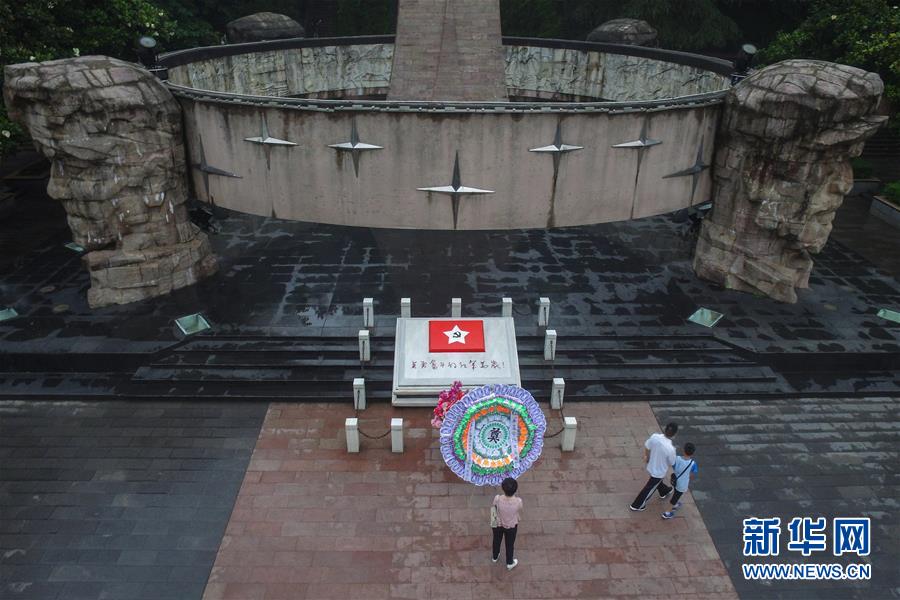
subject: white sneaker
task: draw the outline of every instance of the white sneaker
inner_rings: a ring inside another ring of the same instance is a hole
[[[493,558],[493,556],[491,560],[493,563],[497,563],[499,559],[499,555],[497,558]]]
[[[512,563],[507,565],[507,570],[511,570],[515,568],[517,566],[518,562],[517,558],[516,560],[515,558]]]

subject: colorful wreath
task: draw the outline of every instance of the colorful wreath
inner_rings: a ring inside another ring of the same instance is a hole
[[[516,478],[532,466],[541,454],[546,423],[542,410],[529,392],[516,386],[494,384],[470,390],[464,397],[449,408],[440,429],[442,455],[446,464],[457,476],[476,485],[499,485],[506,476]]]

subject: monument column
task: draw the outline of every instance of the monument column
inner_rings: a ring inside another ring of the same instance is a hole
[[[397,30],[389,95],[389,100],[422,100],[507,101],[505,76],[505,52],[502,45],[499,0],[399,0]]]

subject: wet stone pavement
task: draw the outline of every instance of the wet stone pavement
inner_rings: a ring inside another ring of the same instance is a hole
[[[683,425],[676,438],[678,447],[689,441],[697,446],[696,459],[701,472],[692,484],[694,499],[740,596],[749,599],[877,599],[900,598],[900,406],[900,400],[887,398],[839,399],[808,398],[804,399],[732,402],[724,401],[652,402],[653,410],[661,425],[673,420]],[[759,582],[744,580],[740,564],[799,563],[817,564],[871,564],[871,581]],[[750,517],[780,517],[782,525],[779,557],[743,558],[742,519]],[[833,557],[831,525],[834,518],[866,517],[871,519],[871,555],[863,558],[852,555]],[[787,524],[795,517],[827,518],[827,552],[813,552],[808,559],[786,547],[790,539]]]
[[[535,304],[542,295],[553,302],[553,326],[558,330],[617,334],[698,332],[698,327],[685,320],[700,305],[726,314],[715,330],[717,336],[748,349],[766,353],[809,352],[900,352],[900,325],[875,317],[878,307],[900,307],[900,282],[888,272],[878,269],[837,241],[831,241],[817,258],[809,290],[801,291],[798,304],[784,305],[751,295],[719,289],[695,278],[689,265],[693,241],[685,235],[687,224],[666,216],[616,223],[550,230],[451,232],[365,229],[282,221],[221,211],[221,232],[210,237],[222,269],[208,280],[165,297],[124,306],[90,310],[84,301],[89,282],[77,254],[62,246],[69,239],[62,216],[56,227],[43,222],[15,261],[0,264],[0,303],[16,307],[22,318],[0,324],[0,343],[10,352],[148,352],[174,343],[172,319],[201,310],[221,333],[315,336],[354,335],[359,325],[362,297],[373,296],[380,324],[399,314],[399,298],[412,297],[414,314],[448,314],[450,297],[462,297],[465,315],[498,314],[502,295],[514,299],[519,330],[534,329]],[[30,210],[51,210],[37,199]]]

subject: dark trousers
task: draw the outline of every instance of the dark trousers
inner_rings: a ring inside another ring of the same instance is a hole
[[[672,496],[671,501],[671,506],[675,506],[678,502],[684,493],[676,490],[675,490]]]
[[[501,542],[505,537],[506,559],[506,565],[512,565],[514,558],[514,546],[517,533],[517,527],[509,528],[498,527],[492,528],[493,532],[493,545],[492,558],[496,559],[499,558],[500,552]]]
[[[665,497],[671,489],[669,486],[663,483],[661,478],[650,477],[647,483],[637,496],[631,506],[636,509],[644,507],[648,499],[655,489],[659,492],[660,497]]]

